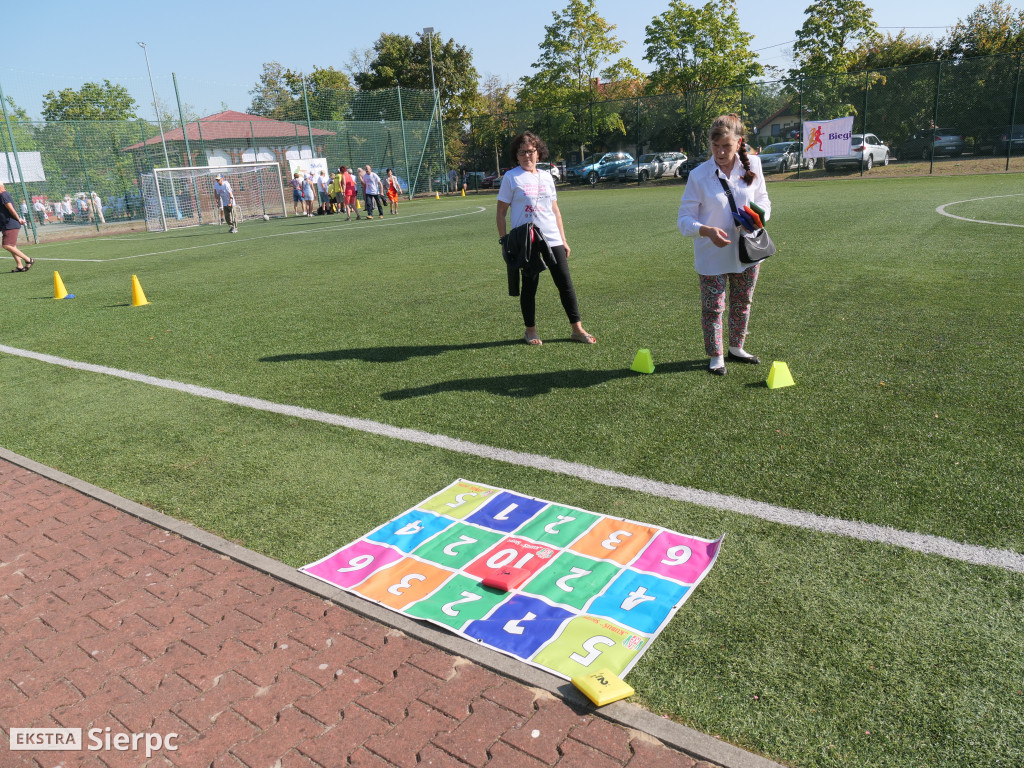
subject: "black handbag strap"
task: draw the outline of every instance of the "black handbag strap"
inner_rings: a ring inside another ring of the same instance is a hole
[[[716,177],[720,182],[728,198],[729,203],[733,213],[739,215],[738,211],[731,188],[727,182],[716,172]]]

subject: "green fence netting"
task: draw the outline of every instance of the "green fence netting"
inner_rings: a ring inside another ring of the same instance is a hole
[[[28,236],[44,240],[76,229],[84,234],[142,220],[140,177],[154,168],[273,161],[288,175],[290,158],[324,157],[332,170],[341,165],[394,169],[408,195],[448,192],[452,168],[465,170],[468,189],[478,190],[511,164],[506,149],[515,133],[528,129],[540,134],[550,146],[552,162],[566,166],[586,155],[607,151],[628,152],[635,157],[651,152],[686,152],[691,164],[705,156],[708,125],[718,113],[740,112],[748,128],[748,140],[756,147],[798,138],[802,120],[854,116],[854,131],[874,133],[886,146],[900,174],[958,174],[1024,170],[1023,53],[1016,53],[867,71],[826,78],[751,83],[720,89],[550,105],[542,109],[475,115],[462,122],[441,119],[433,92],[399,88],[368,92],[342,90],[300,95],[263,117],[229,109],[200,118],[188,117],[187,100],[173,83],[177,108],[166,110],[161,125],[146,119],[53,121],[27,119],[0,87],[5,121],[0,126],[0,175],[17,204],[35,212]],[[950,157],[939,151],[938,134],[959,135]],[[811,171],[798,167],[799,178],[825,178],[820,165]],[[20,83],[19,94],[42,92],[42,86]]]
[[[875,133],[890,149],[893,161],[927,163],[907,166],[910,173],[972,173],[1024,169],[1024,103],[1021,71],[1024,54],[1019,53],[867,71],[826,78],[752,83],[728,88],[561,105],[551,109],[477,115],[470,119],[464,163],[474,170],[493,172],[510,164],[505,150],[512,136],[527,127],[545,138],[554,157],[570,164],[586,154],[614,151],[630,152],[634,157],[647,152],[681,151],[696,159],[707,151],[707,131],[714,116],[730,112],[741,113],[748,128],[748,141],[757,147],[798,137],[802,121],[854,116],[854,131]],[[933,147],[936,130],[951,129],[963,138],[962,162],[939,166],[934,152],[923,152],[922,144]],[[904,150],[914,147],[912,157]]]
[[[227,110],[202,118],[158,126],[153,120],[122,120],[40,121],[21,118],[8,112],[0,129],[0,175],[19,207],[23,205],[34,213],[25,235],[40,240],[69,235],[69,229],[97,232],[118,223],[141,222],[145,216],[139,180],[155,168],[238,164],[263,161],[279,163],[285,185],[291,174],[289,162],[312,157],[325,158],[330,169],[370,165],[382,175],[387,167],[395,171],[406,195],[431,194],[437,189],[447,190],[448,184],[433,93],[396,87],[385,91],[328,93],[310,100],[310,114],[327,115],[332,119],[311,119],[302,100],[271,118]]]

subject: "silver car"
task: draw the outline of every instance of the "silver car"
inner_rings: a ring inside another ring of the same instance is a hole
[[[768,145],[758,152],[764,173],[773,172],[786,173],[799,167],[809,170],[813,169],[815,164],[815,158],[803,158],[801,163],[801,142],[784,142]]]
[[[851,166],[869,171],[875,164],[888,165],[890,160],[889,148],[875,135],[870,133],[856,133],[851,136],[851,154],[839,156],[828,156],[824,158],[824,167],[827,172],[842,166]]]
[[[687,156],[680,152],[662,152],[660,153],[650,153],[642,155],[639,160],[619,168],[616,177],[619,182],[636,181],[644,182],[650,179],[655,178],[678,176],[680,167],[686,162]]]

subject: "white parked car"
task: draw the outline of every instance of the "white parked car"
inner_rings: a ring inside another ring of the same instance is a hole
[[[539,170],[544,170],[549,171],[553,179],[556,184],[561,181],[561,174],[558,165],[546,162],[538,162],[536,166]]]
[[[876,164],[888,165],[890,160],[890,150],[876,135],[869,133],[854,133],[851,138],[851,153],[843,156],[828,156],[824,158],[824,167],[827,172],[842,166],[851,166],[868,171]]]

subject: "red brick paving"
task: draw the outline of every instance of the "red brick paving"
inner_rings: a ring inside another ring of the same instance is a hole
[[[0,459],[0,763],[5,768],[116,768],[145,765],[155,768],[335,768],[339,766],[512,766],[712,768],[645,735],[617,725],[398,632],[218,554],[10,462]],[[89,728],[112,733],[177,733],[176,750],[162,749],[146,761],[144,743],[139,751],[7,752],[10,727],[80,727],[87,747]]]

